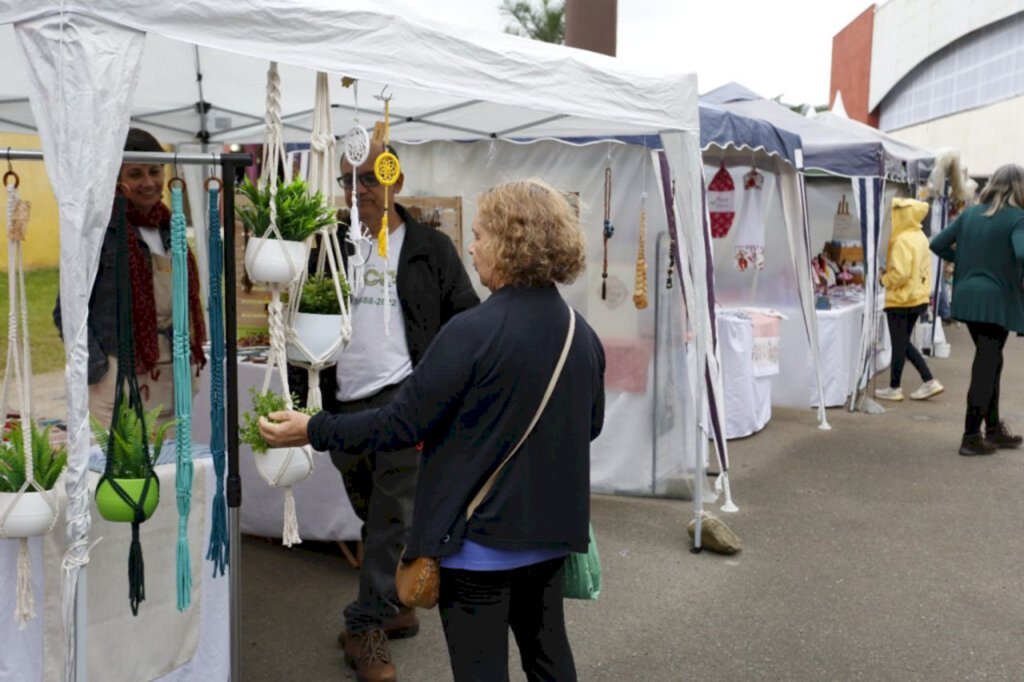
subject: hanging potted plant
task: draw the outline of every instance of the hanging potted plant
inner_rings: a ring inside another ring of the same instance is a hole
[[[311,276],[304,283],[297,311],[292,320],[292,328],[298,340],[308,353],[303,353],[295,343],[289,342],[287,348],[287,357],[290,362],[308,363],[309,358],[322,358],[338,341],[342,334],[343,322],[341,308],[335,288],[334,279],[330,274],[325,273],[321,275]],[[347,308],[351,302],[349,282],[344,278],[339,278],[340,287]]]
[[[310,249],[304,241],[321,228],[336,223],[335,209],[326,205],[320,192],[310,195],[305,181],[297,179],[288,184],[278,183],[276,193],[276,225],[280,238],[271,230],[270,207],[271,196],[270,185],[260,188],[247,179],[240,187],[240,191],[249,201],[251,205],[238,207],[238,215],[251,235],[246,247],[245,262],[249,278],[256,282],[285,285],[293,281],[307,264]]]
[[[122,399],[119,405],[115,430],[111,431],[97,420],[90,416],[93,433],[101,449],[111,457],[107,476],[101,479],[95,494],[96,504],[101,516],[109,521],[120,522],[131,522],[135,520],[132,505],[123,499],[108,479],[113,479],[132,501],[143,510],[144,518],[148,519],[154,512],[159,499],[159,481],[152,473],[152,467],[159,458],[166,430],[175,423],[172,419],[157,427],[155,422],[163,407],[158,406],[144,415],[141,422],[135,410],[129,406],[127,399]],[[147,437],[148,447],[144,446],[144,433]]]
[[[50,426],[40,430],[33,421],[30,426],[30,456],[25,452],[22,423],[15,420],[0,444],[0,516],[3,520],[3,535],[10,538],[31,537],[44,534],[51,530],[59,514],[54,488],[58,479],[66,467],[67,458],[66,445],[53,446],[50,442]],[[32,457],[32,477],[36,485],[30,485],[22,491],[27,479],[27,456]]]
[[[250,389],[251,403],[251,410],[242,414],[242,425],[239,431],[239,442],[249,445],[253,452],[258,470],[267,483],[276,487],[289,487],[309,477],[312,471],[312,449],[308,446],[280,448],[271,448],[263,438],[259,430],[259,417],[267,417],[274,412],[287,410],[288,406],[284,397],[272,391],[260,392],[254,387]],[[307,414],[315,414],[316,410],[305,408],[295,408]],[[297,397],[293,395],[293,402],[297,402]]]

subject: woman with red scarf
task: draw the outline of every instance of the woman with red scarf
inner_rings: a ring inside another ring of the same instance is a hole
[[[137,378],[145,410],[162,407],[158,423],[174,418],[174,399],[172,361],[172,282],[170,244],[170,209],[162,202],[166,180],[164,165],[125,162],[119,170],[118,189],[126,198],[126,220],[128,228],[129,270],[127,277],[131,287],[133,335]],[[116,261],[118,242],[113,214],[103,241],[99,264],[90,299],[88,320],[90,413],[103,424],[111,424],[117,376],[118,334]],[[197,389],[198,372],[206,362],[202,347],[206,337],[195,258],[190,252],[188,263],[190,336],[193,371],[193,395]],[[149,132],[133,128],[128,131],[124,151],[145,152],[164,152],[159,143]],[[62,328],[59,297],[53,317],[57,327]]]

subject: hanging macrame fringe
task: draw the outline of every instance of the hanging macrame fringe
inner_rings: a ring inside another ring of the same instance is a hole
[[[187,533],[191,506],[191,494],[194,468],[191,449],[191,356],[189,319],[188,252],[186,237],[186,221],[183,210],[183,182],[171,180],[171,243],[172,265],[173,367],[176,425],[176,496],[179,515],[179,525],[177,545],[177,609],[184,612],[190,605],[192,584],[191,563]]]
[[[224,491],[225,459],[225,413],[224,368],[225,358],[222,279],[223,257],[223,245],[220,231],[219,188],[211,184],[208,189],[209,201],[209,223],[208,236],[209,278],[208,313],[210,321],[211,355],[210,388],[211,400],[211,456],[213,460],[216,478],[216,488],[212,502],[211,519],[211,530],[206,559],[213,563],[213,577],[225,574],[230,555],[226,500]]]
[[[300,539],[293,489],[292,485],[285,488],[284,513],[284,521],[282,543],[285,547],[290,547],[303,541]]]
[[[19,629],[25,629],[29,620],[36,618],[34,597],[31,587],[31,579],[30,560],[28,538],[21,538],[20,542],[18,564],[16,617],[19,624]]]

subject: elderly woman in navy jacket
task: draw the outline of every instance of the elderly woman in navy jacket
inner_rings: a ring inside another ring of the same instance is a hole
[[[500,473],[493,488],[467,523],[464,513],[473,496],[524,434],[538,407],[565,343],[570,313],[555,284],[572,282],[585,268],[585,241],[575,212],[562,193],[540,180],[523,180],[497,186],[480,196],[470,252],[481,282],[494,293],[484,304],[455,316],[439,333],[409,380],[386,408],[342,415],[320,414],[310,418],[295,412],[277,413],[260,425],[266,440],[277,447],[310,443],[318,450],[388,450],[424,442],[422,466],[406,557],[439,556],[442,564],[440,610],[456,681],[508,679],[508,628],[514,632],[528,680],[577,679],[565,627],[562,603],[563,560],[571,552],[586,552],[588,542],[590,441],[602,431],[604,408],[604,352],[595,332],[578,316],[566,363],[547,406],[529,437]]]

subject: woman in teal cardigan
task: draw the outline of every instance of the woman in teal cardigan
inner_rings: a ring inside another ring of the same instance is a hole
[[[959,453],[963,455],[990,455],[1000,448],[1017,448],[1024,442],[1024,438],[1013,434],[999,416],[1000,377],[1003,366],[1003,349],[1010,331],[1024,333],[1024,177],[1024,168],[1013,163],[998,168],[980,195],[979,204],[968,209],[931,241],[930,249],[944,260],[955,263],[951,316],[966,323],[976,347],[968,393],[964,433]],[[984,435],[980,432],[983,420],[986,426]]]

